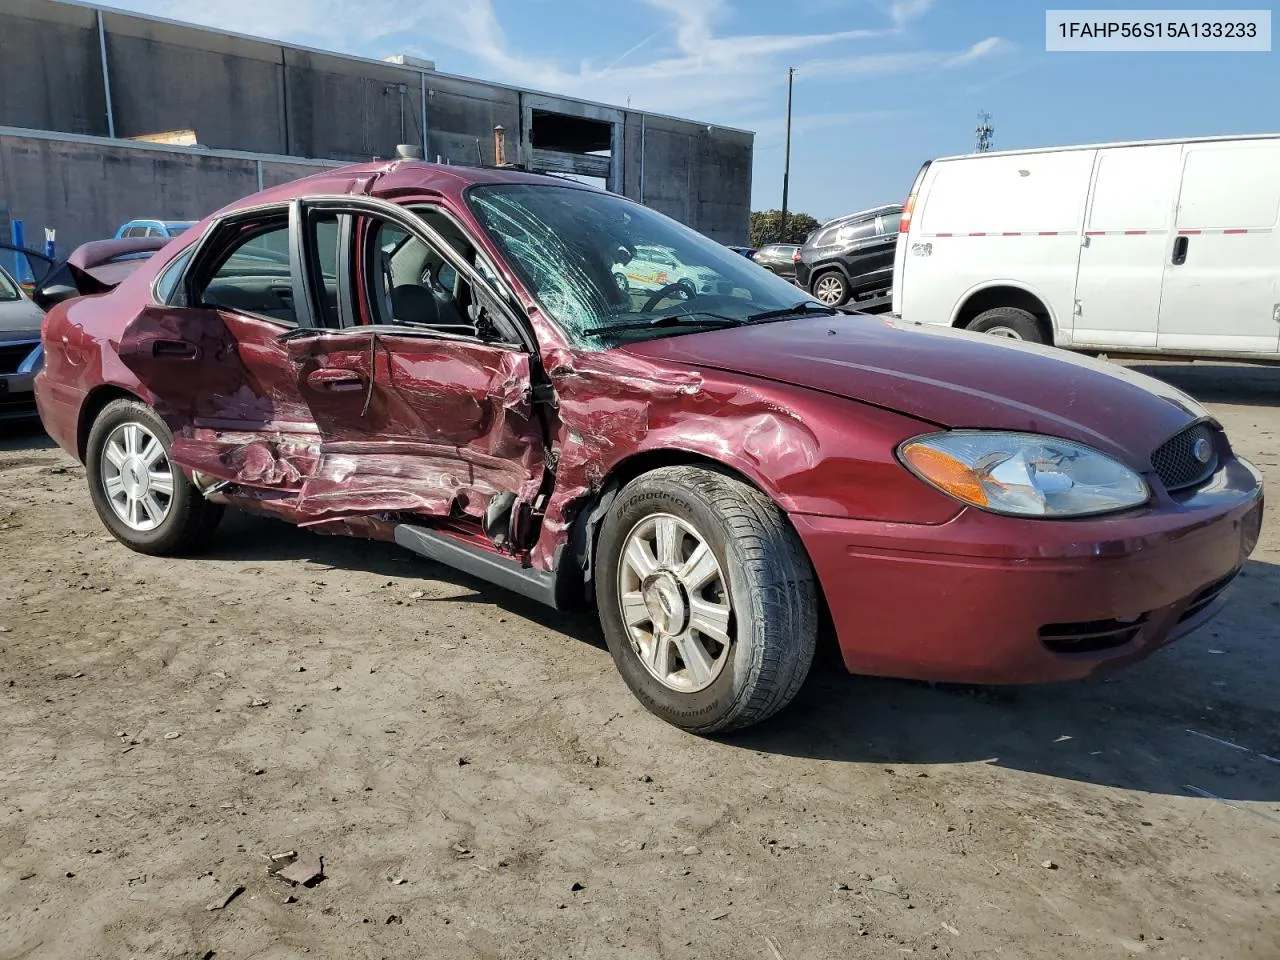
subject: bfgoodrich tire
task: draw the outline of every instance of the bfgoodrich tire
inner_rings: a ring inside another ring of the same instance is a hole
[[[619,672],[637,698],[654,714],[678,727],[698,733],[724,732],[758,723],[784,708],[801,688],[813,659],[819,620],[815,577],[801,542],[778,507],[749,485],[715,470],[684,466],[659,469],[638,477],[619,494],[603,524],[598,545],[596,593],[603,632]]]
[[[1010,307],[998,307],[986,311],[980,314],[966,326],[969,330],[1037,344],[1046,344],[1048,340],[1041,325],[1035,316],[1026,310]]]
[[[91,498],[99,516],[112,535],[135,552],[163,556],[191,554],[207,544],[223,514],[222,506],[206,501],[169,458],[173,437],[164,423],[147,405],[135,400],[119,399],[107,405],[92,425],[87,445],[86,470]]]

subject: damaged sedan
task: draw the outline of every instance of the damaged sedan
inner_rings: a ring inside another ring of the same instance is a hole
[[[1259,536],[1263,500],[1259,472],[1235,454],[1217,421],[1185,394],[1119,367],[1025,344],[843,312],[801,297],[793,286],[662,215],[618,196],[552,176],[398,161],[337,169],[263,192],[223,210],[176,238],[105,295],[77,297],[52,308],[42,329],[46,363],[35,384],[41,418],[59,445],[85,462],[92,501],[108,530],[131,549],[164,556],[195,551],[212,536],[225,506],[277,517],[315,531],[385,540],[560,609],[593,603],[618,671],[644,706],[669,722],[703,734],[748,726],[783,709],[806,680],[822,625],[830,623],[847,668],[854,673],[983,684],[1075,679],[1135,661],[1212,618]],[[656,248],[673,260],[671,275],[709,278],[642,289],[617,282],[618,267]]]

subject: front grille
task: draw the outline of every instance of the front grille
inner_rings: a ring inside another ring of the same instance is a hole
[[[0,343],[0,375],[16,373],[21,365],[36,347],[39,341],[16,342]]]
[[[1195,595],[1186,609],[1179,618],[1178,623],[1188,621],[1196,616],[1218,599],[1239,573],[1239,568],[1226,576],[1206,587]]]
[[[1147,622],[1148,616],[1144,614],[1137,617],[1128,619],[1110,619],[1071,623],[1050,624],[1041,627],[1039,632],[1042,643],[1050,650],[1056,653],[1092,653],[1123,646],[1133,640]]]
[[[1174,491],[1198,485],[1214,473],[1218,465],[1217,445],[1215,432],[1211,426],[1205,423],[1199,423],[1176,435],[1158,448],[1152,455],[1152,465],[1168,491]],[[1206,443],[1210,458],[1206,461],[1197,457],[1197,448],[1204,450]]]

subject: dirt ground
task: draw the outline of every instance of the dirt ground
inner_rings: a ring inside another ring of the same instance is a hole
[[[36,431],[6,432],[0,448],[0,958],[718,958],[776,960],[861,957],[1280,958],[1280,515],[1272,508],[1260,546],[1224,614],[1209,629],[1108,680],[1013,690],[941,689],[817,670],[796,704],[770,724],[721,741],[691,737],[647,715],[620,682],[591,617],[560,616],[388,546],[310,535],[270,521],[231,516],[209,556],[176,562],[136,556],[108,537],[91,509],[81,469]],[[1211,401],[1238,446],[1280,486],[1280,369],[1169,365],[1150,368]],[[308,889],[269,875],[271,853],[322,855],[326,880]]]

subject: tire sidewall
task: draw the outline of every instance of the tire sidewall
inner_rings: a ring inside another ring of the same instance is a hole
[[[160,440],[168,459],[172,445],[172,434],[163,421],[148,407],[137,401],[120,400],[109,404],[96,419],[91,429],[86,451],[86,475],[92,502],[101,519],[115,537],[133,548],[145,551],[162,549],[180,535],[196,492],[178,466],[169,460],[174,480],[174,490],[167,516],[154,530],[137,532],[116,515],[106,492],[101,469],[102,451],[107,438],[121,425],[131,422],[142,424]]]
[[[1035,316],[1021,308],[1004,307],[987,310],[974,319],[968,329],[978,333],[989,334],[991,329],[1003,326],[1018,332],[1023,342],[1042,345],[1046,343],[1043,332]]]
[[[756,666],[758,617],[753,616],[753,587],[750,574],[738,556],[734,545],[712,507],[687,489],[662,479],[626,488],[619,496],[603,525],[597,555],[597,598],[605,637],[616,666],[635,695],[653,713],[678,726],[692,729],[713,727],[734,712]],[[649,672],[631,646],[618,601],[618,574],[622,549],[629,533],[641,520],[654,513],[672,514],[693,526],[715,554],[725,578],[733,613],[730,655],[721,673],[709,687],[695,693],[682,693],[666,687]]]

